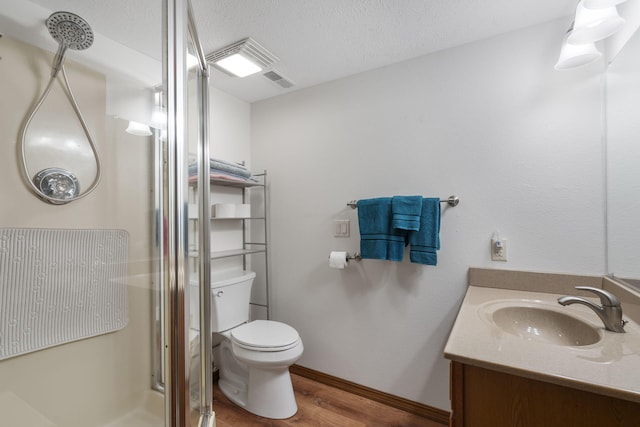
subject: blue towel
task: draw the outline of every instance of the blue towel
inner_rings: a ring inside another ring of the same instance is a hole
[[[440,247],[439,230],[440,232],[440,202],[438,198],[424,198],[422,202],[422,207],[419,230],[409,232],[408,239],[411,246],[410,251],[410,262],[436,266],[437,264],[437,256],[436,252]]]
[[[406,244],[406,239],[407,231],[403,230],[394,230],[391,224],[392,215],[391,210],[391,198],[377,198],[373,199],[367,199],[358,201],[358,219],[361,238],[360,245],[360,253],[362,258],[388,260],[395,261],[402,261]]]
[[[420,226],[420,221],[422,206],[422,196],[396,196],[392,198],[391,206],[392,212],[392,226],[394,229],[409,230],[419,230]]]

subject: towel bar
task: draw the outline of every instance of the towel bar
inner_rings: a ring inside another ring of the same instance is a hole
[[[459,197],[455,196],[452,195],[445,200],[440,200],[440,203],[447,203],[449,206],[454,207],[458,205],[460,200],[459,201]],[[357,200],[353,200],[349,202],[346,204],[353,209],[357,209]]]

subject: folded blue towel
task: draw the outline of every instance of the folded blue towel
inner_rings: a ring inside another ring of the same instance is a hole
[[[436,252],[440,247],[439,230],[440,232],[440,202],[438,198],[424,198],[422,202],[422,208],[420,220],[420,230],[409,232],[408,239],[411,246],[410,251],[410,258],[411,262],[437,266],[437,256]]]
[[[420,220],[422,208],[422,196],[396,196],[392,198],[391,206],[392,212],[392,226],[394,229],[409,230],[419,230],[420,226]]]
[[[367,199],[358,201],[358,219],[361,238],[360,245],[360,253],[362,258],[388,260],[395,261],[402,261],[406,244],[407,230],[394,230],[391,224],[392,215],[391,210],[391,198],[377,198],[373,199]]]

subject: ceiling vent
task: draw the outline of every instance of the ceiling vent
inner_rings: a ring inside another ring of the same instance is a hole
[[[280,87],[286,89],[293,87],[295,84],[274,70],[272,70],[262,74],[266,77],[266,78],[270,80]]]

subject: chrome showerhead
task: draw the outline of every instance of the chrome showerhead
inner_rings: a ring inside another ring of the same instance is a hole
[[[59,43],[59,47],[53,62],[52,67],[51,75],[56,76],[63,64],[65,54],[67,49],[82,50],[89,48],[93,43],[94,37],[92,29],[86,21],[77,15],[69,12],[55,12],[48,17],[46,25],[52,37]]]
[[[58,43],[63,44],[68,48],[76,50],[83,50],[88,48],[92,45],[94,38],[93,31],[87,22],[79,16],[69,12],[55,12],[47,18],[46,25],[51,35]]]

